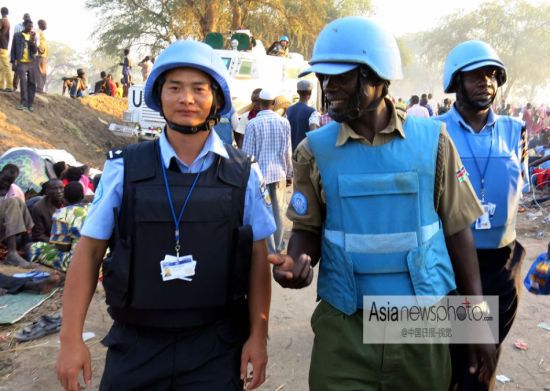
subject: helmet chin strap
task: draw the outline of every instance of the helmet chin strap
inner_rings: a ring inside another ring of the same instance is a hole
[[[183,134],[193,134],[197,133],[201,131],[210,131],[215,125],[219,123],[220,117],[215,114],[216,108],[215,102],[213,102],[209,115],[204,123],[196,126],[191,126],[181,125],[168,120],[164,114],[161,104],[161,113],[163,117],[164,117],[169,128],[175,131],[179,132]]]
[[[456,94],[458,102],[459,101],[466,106],[477,111],[487,110],[492,104],[496,97],[496,93],[491,96],[493,97],[489,100],[482,100],[484,101],[474,100],[470,99],[465,89],[462,77],[459,74],[457,81],[458,88]]]
[[[360,101],[359,96],[362,95],[367,99],[369,95],[364,85],[368,83],[369,76],[370,78],[373,74],[365,67],[361,66],[358,71],[360,76],[357,79],[357,93],[353,98],[351,104],[354,108],[350,119],[358,118],[371,111],[375,111],[378,107],[384,98],[388,93],[388,83],[390,83],[385,80],[384,89],[381,95],[370,103],[368,106],[363,109],[360,108]]]
[[[374,111],[377,109],[384,98],[387,94],[389,81],[385,81],[383,92],[381,96],[372,101],[366,108],[361,109],[359,96],[362,95],[366,99],[370,96],[364,87],[372,73],[365,67],[362,66],[358,68],[359,76],[357,79],[356,93],[350,102],[350,105],[353,109],[348,113],[342,115],[334,114],[336,115],[330,114],[333,119],[337,122],[348,122],[358,118],[369,112]]]
[[[173,130],[183,134],[194,134],[203,131],[210,131],[220,120],[220,116],[216,114],[218,97],[217,96],[220,87],[215,83],[212,83],[212,92],[213,98],[211,108],[209,114],[204,123],[196,126],[188,126],[175,123],[171,121],[165,116],[161,100],[159,98],[160,112],[166,122],[168,127]],[[160,78],[155,85],[156,92],[160,98],[163,85],[165,81],[163,78]]]

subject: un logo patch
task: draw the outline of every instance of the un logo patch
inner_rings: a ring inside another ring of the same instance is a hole
[[[295,192],[292,197],[291,200],[291,204],[297,214],[302,215],[304,215],[307,211],[307,199],[303,193],[299,192]]]

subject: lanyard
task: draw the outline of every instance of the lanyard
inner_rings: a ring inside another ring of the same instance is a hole
[[[491,141],[489,151],[483,172],[481,172],[478,162],[474,153],[468,137],[464,133],[464,137],[471,153],[477,170],[481,180],[481,202],[485,202],[485,177],[489,163],[492,153],[493,142],[494,138],[493,130],[491,128]]]
[[[189,191],[185,200],[178,218],[176,218],[174,207],[172,200],[168,182],[163,160],[161,154],[161,165],[163,173],[165,185],[171,211],[172,215],[175,225],[175,244],[176,257],[179,261],[179,253],[180,247],[179,240],[180,236],[179,231],[179,227],[183,213],[185,209],[191,194],[193,191],[201,172],[204,162],[205,158],[204,157],[198,172]]]

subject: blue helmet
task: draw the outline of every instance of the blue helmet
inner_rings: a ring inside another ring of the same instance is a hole
[[[351,70],[362,64],[369,66],[382,79],[390,81],[403,78],[402,72],[400,52],[396,41],[392,34],[375,22],[363,17],[352,16],[338,19],[328,24],[318,35],[313,50],[313,54],[310,60],[311,67],[298,76],[300,77],[312,72],[323,74],[340,74]]]
[[[173,43],[162,52],[157,58],[145,86],[145,101],[148,107],[161,113],[160,97],[155,86],[157,79],[165,72],[171,69],[182,67],[188,67],[198,69],[210,75],[218,84],[224,97],[224,105],[220,106],[216,113],[218,115],[223,115],[231,110],[232,104],[230,92],[228,84],[229,75],[226,66],[219,56],[215,53],[211,46],[201,42],[186,40],[180,40]]]
[[[280,40],[278,41],[284,41],[289,42],[289,40],[287,36],[281,36]]]
[[[506,82],[506,69],[495,50],[487,43],[478,40],[470,40],[462,43],[456,46],[448,55],[445,63],[443,79],[443,84],[445,93],[449,93],[456,92],[456,87],[454,82],[456,74],[460,72],[470,71],[487,66],[495,66],[501,70],[497,79],[499,87]]]

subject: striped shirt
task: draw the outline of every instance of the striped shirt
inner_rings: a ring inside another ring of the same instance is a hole
[[[261,110],[256,117],[247,122],[242,150],[248,154],[255,157],[258,162],[261,171],[266,183],[268,184],[292,178],[293,173],[291,159],[291,129],[289,121],[271,110]]]

